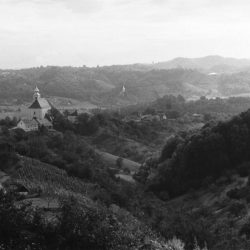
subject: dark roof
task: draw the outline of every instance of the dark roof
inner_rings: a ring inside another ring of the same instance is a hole
[[[41,107],[37,99],[31,104],[32,105],[28,108],[33,109],[41,109]]]
[[[33,102],[29,108],[32,109],[38,109],[47,108],[51,108],[51,106],[49,102],[44,98],[39,98],[37,99]]]

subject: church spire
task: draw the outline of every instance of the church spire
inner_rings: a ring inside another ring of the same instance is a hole
[[[40,95],[38,87],[36,85],[35,91],[34,89],[33,99],[36,100],[41,97],[40,96]]]

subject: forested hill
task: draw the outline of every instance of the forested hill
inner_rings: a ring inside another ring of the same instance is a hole
[[[0,71],[0,98],[18,98],[22,100],[31,96],[36,84],[44,95],[74,98],[84,101],[91,101],[92,103],[109,104],[115,104],[119,103],[128,104],[144,101],[154,100],[165,94],[182,94],[186,97],[191,97],[193,94],[199,96],[208,92],[207,87],[214,83],[205,75],[194,70],[184,70],[180,69],[164,70],[155,70],[143,71],[117,67],[90,68],[84,67],[79,68],[69,67],[42,67],[20,70]],[[126,95],[121,97],[120,93],[124,84],[126,88]]]
[[[157,193],[165,191],[172,197],[182,194],[194,188],[200,188],[208,182],[212,183],[220,177],[237,172],[246,176],[250,173],[250,156],[249,152],[250,144],[250,109],[235,117],[228,121],[216,123],[216,125],[210,124],[205,125],[200,131],[187,135],[183,137],[179,136],[173,137],[168,141],[162,151],[162,154],[157,164],[156,173],[155,177],[147,180],[149,187]]]
[[[222,73],[234,73],[243,71],[250,67],[250,60],[248,59],[243,59],[229,58],[216,55],[209,55],[211,56],[207,56],[198,58],[186,58],[182,57],[176,58],[172,60],[164,62],[160,62],[153,65],[154,68],[163,69],[179,68],[194,69],[198,69],[204,72],[211,73],[211,72]]]
[[[245,95],[250,93],[250,72],[244,72],[231,75],[209,75],[196,70],[180,69],[154,69],[138,65],[132,65],[128,66],[117,66],[90,68],[84,67],[56,67],[52,66],[17,70],[0,70],[0,99],[5,100],[22,102],[29,99],[33,92],[34,86],[37,85],[44,96],[53,96],[77,99],[81,101],[88,101],[94,104],[107,105],[125,105],[155,100],[165,95],[181,95],[188,99],[197,98],[204,95],[208,97],[238,95]],[[121,96],[121,91],[124,84],[126,90],[125,94]]]
[[[134,70],[143,71],[155,69],[174,69],[178,68],[187,69],[193,69],[198,70],[205,73],[213,73],[224,74],[235,73],[250,70],[250,59],[240,59],[236,58],[224,57],[217,55],[210,55],[207,56],[196,58],[178,57],[171,60],[158,62],[150,64],[141,64],[121,65],[117,65],[109,66],[110,68],[122,70],[126,69],[127,70]]]

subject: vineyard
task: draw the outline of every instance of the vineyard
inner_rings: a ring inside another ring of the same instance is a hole
[[[82,181],[74,177],[69,177],[65,171],[58,168],[52,165],[46,164],[34,159],[29,158],[25,157],[20,157],[22,166],[14,173],[12,177],[14,182],[19,183],[26,187],[30,193],[36,193],[41,194],[52,197],[70,195],[84,196],[88,196],[88,193],[96,186],[93,184],[89,184]]]

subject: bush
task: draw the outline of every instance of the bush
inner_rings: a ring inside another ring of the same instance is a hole
[[[31,204],[15,206],[16,198],[9,193],[5,194],[0,190],[0,248],[5,250],[10,249],[16,250],[25,249],[72,249],[79,250],[83,249],[94,250],[114,250],[121,249],[125,250],[134,249],[138,249],[147,234],[149,238],[153,236],[152,232],[146,227],[142,225],[137,221],[126,211],[122,213],[118,207],[116,213],[112,213],[111,210],[98,206],[93,203],[78,202],[75,198],[65,198],[61,203],[60,212],[52,224],[49,223],[40,216],[41,211],[31,208]]]
[[[118,157],[116,161],[116,165],[120,170],[122,168],[123,164],[123,158],[119,157]]]
[[[228,209],[231,214],[237,217],[241,215],[246,212],[246,208],[245,204],[239,202],[236,202],[232,203]]]
[[[178,144],[180,141],[181,140],[177,137],[173,137],[169,138],[161,153],[161,155],[159,161],[160,162],[162,162],[167,159],[171,158],[178,145]]]
[[[237,167],[237,171],[238,173],[241,177],[245,177],[249,175],[250,169],[250,162],[245,162],[241,164]]]
[[[246,236],[249,240],[250,236],[250,221],[249,221],[243,225],[239,232],[240,235],[246,235]]]
[[[130,174],[130,169],[127,167],[126,166],[123,170],[125,174]]]
[[[164,191],[161,191],[158,196],[161,200],[166,201],[168,201],[170,198],[168,192]]]
[[[232,189],[227,192],[227,196],[232,199],[240,199],[245,198],[249,195],[250,191],[248,187],[245,187],[241,188],[240,189],[238,188]]]
[[[1,170],[5,170],[11,167],[15,166],[19,159],[17,155],[15,154],[17,153],[11,152],[0,152],[0,168]]]
[[[24,141],[21,141],[17,143],[15,149],[17,152],[18,153],[22,155],[27,155],[29,152],[29,148],[28,144]]]

